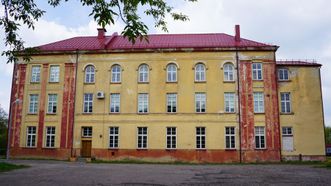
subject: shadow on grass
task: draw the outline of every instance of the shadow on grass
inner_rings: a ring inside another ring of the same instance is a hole
[[[27,168],[30,166],[24,165],[20,165],[12,164],[4,162],[0,162],[0,172],[4,172],[13,170],[18,169]]]

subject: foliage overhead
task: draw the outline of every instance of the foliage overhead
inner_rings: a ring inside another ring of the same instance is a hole
[[[160,27],[163,31],[167,31],[167,23],[165,19],[167,15],[171,15],[174,20],[187,21],[189,18],[185,15],[179,12],[175,12],[173,8],[164,0],[80,0],[81,5],[91,7],[92,11],[89,15],[103,28],[107,25],[115,24],[115,20],[118,18],[123,21],[126,26],[122,32],[122,35],[128,38],[128,40],[134,44],[137,38],[147,40],[146,36],[149,30],[147,25],[143,21],[138,12],[138,9],[142,9],[144,14],[148,17],[152,17],[154,20],[155,27]],[[5,46],[9,48],[8,50],[2,52],[2,55],[7,57],[7,63],[16,62],[18,61],[17,54],[20,54],[24,61],[28,61],[31,59],[30,54],[36,50],[32,48],[24,48],[24,40],[19,36],[18,32],[21,26],[26,26],[30,29],[34,29],[34,25],[43,15],[45,11],[40,9],[34,0],[1,0],[1,3],[4,9],[4,16],[0,17],[0,26],[4,29],[5,37]],[[59,6],[62,2],[70,1],[68,0],[48,0],[48,4],[54,7]],[[182,0],[185,1],[194,2],[198,0]]]

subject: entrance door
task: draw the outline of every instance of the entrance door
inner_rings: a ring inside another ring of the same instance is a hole
[[[91,157],[91,140],[83,140],[82,142],[81,157]]]

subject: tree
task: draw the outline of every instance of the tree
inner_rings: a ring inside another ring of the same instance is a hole
[[[331,127],[327,127],[329,126],[325,127],[325,132],[326,140],[326,144],[331,144]]]
[[[82,6],[88,6],[92,8],[92,12],[88,16],[93,16],[94,20],[103,28],[107,25],[114,24],[115,18],[120,18],[126,25],[121,34],[134,44],[137,38],[147,40],[146,36],[149,30],[147,25],[142,20],[138,13],[138,9],[142,9],[144,14],[154,19],[155,27],[160,27],[163,31],[167,31],[167,25],[165,18],[169,13],[174,20],[188,21],[188,17],[181,13],[174,12],[173,8],[164,0],[80,0]],[[4,8],[4,16],[0,18],[0,24],[3,28],[5,33],[5,46],[10,48],[9,50],[2,52],[2,55],[7,57],[7,63],[16,62],[18,61],[18,54],[22,57],[24,61],[28,61],[31,59],[30,54],[37,51],[33,48],[25,48],[23,39],[18,35],[18,31],[23,24],[30,29],[34,29],[34,22],[41,18],[46,11],[39,9],[34,0],[0,0]],[[48,0],[49,5],[55,7],[60,5],[62,1],[70,1],[68,0]],[[185,0],[184,1],[194,2],[198,0]]]
[[[8,119],[8,115],[4,110],[4,109],[0,107],[0,155],[4,155],[6,151],[7,143],[7,133]]]

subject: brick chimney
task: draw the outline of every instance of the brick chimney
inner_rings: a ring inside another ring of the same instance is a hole
[[[97,38],[100,39],[104,39],[105,37],[106,29],[104,28],[98,28],[97,31],[98,29],[98,34]]]
[[[235,40],[236,42],[240,42],[240,25],[235,25]]]

